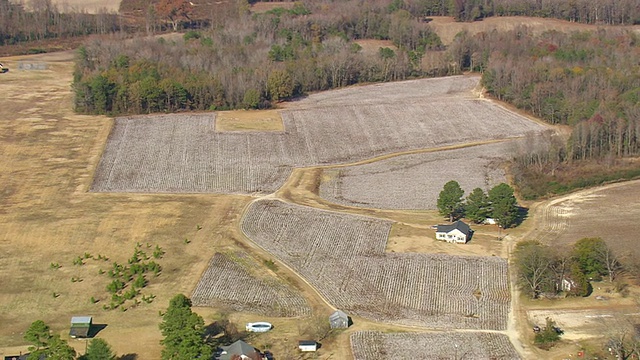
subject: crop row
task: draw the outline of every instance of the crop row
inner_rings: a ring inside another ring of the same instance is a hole
[[[313,95],[291,108],[282,112],[285,132],[215,132],[215,114],[180,114],[117,118],[98,167],[91,190],[99,192],[163,192],[266,193],[273,192],[283,184],[293,167],[354,162],[389,153],[485,140],[518,136],[530,131],[542,130],[541,126],[488,101],[475,99],[469,96],[470,90],[477,82],[477,78],[454,77],[446,79],[417,80],[392,86],[393,96],[378,86],[361,87],[342,90],[342,97],[333,98],[329,95]]]
[[[512,144],[508,142],[475,146],[451,150],[404,155],[365,164],[327,170],[322,174],[328,179],[320,184],[320,197],[335,203],[350,206],[389,209],[436,209],[438,195],[445,183],[451,180],[457,180],[467,195],[475,188],[481,188],[486,191],[497,184],[505,181],[505,172],[498,166],[506,157]]]
[[[253,265],[247,259],[230,257],[217,252],[211,260],[208,267],[200,279],[191,296],[194,306],[228,307],[236,311],[245,311],[272,316],[290,317],[310,315],[311,311],[304,298],[284,284],[275,279],[255,276],[246,268]]]
[[[497,359],[503,360],[521,359],[506,335],[493,333],[455,332],[433,333],[384,333],[372,331],[360,331],[352,334],[350,339],[354,360],[403,359]]]
[[[339,214],[285,203],[275,200],[262,200],[253,203],[243,219],[241,226],[246,235],[259,245],[279,258],[293,268],[315,287],[334,306],[374,320],[411,325],[445,328],[503,329],[506,325],[509,302],[506,261],[493,257],[472,257],[426,254],[388,254],[384,252],[390,226],[390,222],[358,216]]]

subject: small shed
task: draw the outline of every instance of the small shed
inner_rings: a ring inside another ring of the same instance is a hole
[[[346,313],[340,310],[336,310],[333,314],[329,316],[329,319],[330,325],[332,329],[341,328],[348,328],[349,326],[349,318]]]
[[[92,316],[78,316],[71,318],[71,328],[69,334],[71,338],[85,338],[89,337],[90,332],[92,324]]]
[[[318,343],[314,340],[300,340],[299,343],[298,347],[300,351],[305,352],[313,352],[317,351],[318,345]]]

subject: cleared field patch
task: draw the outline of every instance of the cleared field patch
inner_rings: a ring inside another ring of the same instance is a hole
[[[418,254],[386,254],[385,249],[391,222],[354,215],[347,215],[287,204],[276,200],[262,200],[253,203],[243,218],[241,226],[248,237],[294,269],[308,281],[333,305],[354,314],[378,321],[408,325],[441,328],[505,329],[510,297],[507,282],[507,262],[497,257],[476,257]]]
[[[234,111],[222,111],[217,113],[215,128],[217,132],[234,131],[284,131],[284,125],[279,112],[275,110],[255,110],[251,111],[247,110],[236,110]]]
[[[310,315],[311,310],[303,297],[280,281],[264,274],[260,277],[256,272],[256,268],[262,264],[255,264],[253,258],[236,254],[231,255],[216,253],[210,262],[208,267],[200,279],[191,296],[194,306],[207,306],[219,308],[229,308],[241,312],[249,312],[278,317],[293,317]]]
[[[375,360],[383,358],[404,359],[498,359],[506,360],[521,359],[506,335],[491,333],[475,333],[471,332],[459,333],[386,333],[371,331],[360,331],[351,335],[351,346],[355,360]]]
[[[636,263],[640,253],[639,241],[637,236],[638,222],[640,215],[640,202],[629,200],[640,198],[640,181],[635,181],[613,184],[597,188],[580,191],[551,201],[539,207],[536,216],[540,219],[535,232],[536,239],[554,246],[561,246],[570,247],[579,239],[587,237],[601,237],[624,262],[631,264]]]
[[[506,181],[505,172],[499,165],[506,159],[512,145],[508,143],[495,143],[458,149],[404,155],[364,164],[324,170],[319,194],[322,198],[341,205],[385,209],[425,209],[432,210],[437,208],[437,198],[445,183],[451,180],[457,180],[467,195],[476,187],[488,191],[491,187]]]
[[[149,192],[238,193],[245,194],[274,192],[282,185],[293,167],[299,167],[356,162],[386,154],[473,142],[516,137],[531,131],[540,131],[544,127],[488,101],[474,98],[470,92],[478,83],[479,77],[458,76],[442,79],[429,79],[356,87],[316,94],[296,102],[281,112],[285,131],[242,131],[216,132],[216,114],[183,114],[117,118],[91,189],[97,192]]]
[[[85,11],[92,14],[97,14],[103,12],[117,12],[120,4],[120,0],[52,0],[51,3],[57,6],[59,11],[65,12],[78,11]]]

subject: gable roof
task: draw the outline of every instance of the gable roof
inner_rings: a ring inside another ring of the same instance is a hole
[[[229,360],[235,355],[243,355],[250,356],[255,353],[257,353],[256,349],[252,346],[241,340],[235,342],[228,346],[221,346],[223,352],[218,359],[223,360]]]
[[[339,319],[344,319],[348,320],[348,318],[347,314],[340,310],[336,310],[334,313],[329,316],[329,320],[332,321]]]
[[[460,231],[468,237],[471,231],[470,227],[465,223],[459,220],[454,223],[449,225],[438,225],[436,231],[437,232],[439,232],[448,233],[456,229]]]
[[[92,317],[90,316],[76,316],[71,318],[71,324],[75,325],[76,324],[86,324],[88,325],[92,323]]]

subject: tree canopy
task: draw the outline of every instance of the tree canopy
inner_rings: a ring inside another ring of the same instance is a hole
[[[457,181],[451,180],[444,185],[443,189],[440,193],[437,202],[437,206],[440,214],[447,217],[452,221],[456,217],[460,215],[463,209],[463,198],[464,192]]]
[[[599,279],[603,276],[608,276],[610,281],[614,280],[621,266],[616,256],[603,239],[599,238],[584,238],[577,241],[574,246],[573,251],[573,255],[578,266],[583,273],[588,277],[592,279]]]
[[[191,311],[192,304],[190,299],[182,294],[178,294],[172,299],[160,325],[161,332],[164,337],[161,343],[164,347],[162,350],[162,360],[177,360],[210,359],[212,355],[212,348],[204,342],[204,321],[202,317]]]
[[[490,190],[488,196],[492,208],[491,215],[501,227],[508,228],[517,223],[518,216],[518,208],[517,201],[514,195],[514,191],[512,187],[502,182],[501,184],[497,185]]]
[[[484,191],[480,188],[476,188],[466,197],[465,212],[465,217],[470,220],[476,223],[482,223],[490,214],[489,204],[489,200],[487,196]]]
[[[30,360],[38,360],[43,356],[51,360],[72,360],[76,358],[76,353],[73,347],[69,346],[65,340],[61,339],[58,334],[52,335],[49,326],[41,320],[37,320],[31,324],[25,333],[24,339],[28,341],[33,345],[29,347],[30,353],[27,359]]]
[[[88,345],[86,354],[79,358],[82,360],[112,360],[117,359],[109,344],[104,340],[99,338],[95,338],[90,341]]]
[[[551,269],[553,258],[549,248],[536,241],[526,241],[518,243],[516,247],[514,260],[520,284],[523,291],[533,298],[537,298],[542,293],[552,280],[553,276]]]

